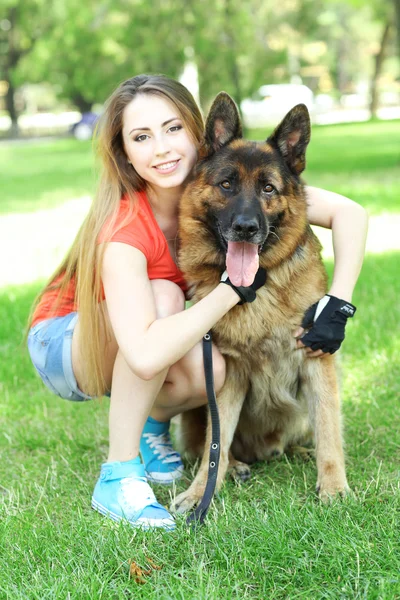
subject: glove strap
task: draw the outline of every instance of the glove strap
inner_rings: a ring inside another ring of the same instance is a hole
[[[328,298],[333,299],[338,303],[339,303],[339,306],[335,307],[335,312],[339,312],[341,313],[348,318],[352,318],[357,310],[355,306],[348,302],[337,298],[328,294]]]
[[[321,314],[324,309],[328,306],[328,310],[331,309],[332,313],[337,312],[341,313],[347,318],[353,317],[356,311],[356,307],[350,303],[340,299],[334,296],[327,294],[318,302],[316,308],[313,320],[315,323]],[[330,306],[327,305],[331,302]]]
[[[240,303],[239,301],[238,305],[243,305],[246,301],[246,299],[237,287],[235,287],[229,279],[227,271],[225,270],[221,276],[220,281],[220,282],[230,286],[237,294],[240,298]]]

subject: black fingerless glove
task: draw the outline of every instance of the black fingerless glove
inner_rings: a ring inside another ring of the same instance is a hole
[[[266,270],[260,267],[257,272],[255,278],[253,282],[250,286],[246,287],[237,287],[233,285],[229,279],[228,275],[226,270],[222,275],[220,281],[228,285],[237,293],[241,300],[238,304],[241,305],[248,302],[253,302],[256,298],[256,291],[265,284],[266,280]]]
[[[304,315],[301,326],[309,331],[301,337],[301,341],[304,345],[309,347],[314,351],[320,349],[325,353],[332,354],[338,350],[345,337],[345,326],[349,317],[353,317],[356,311],[356,307],[345,301],[329,295],[327,295],[318,302],[309,307]]]

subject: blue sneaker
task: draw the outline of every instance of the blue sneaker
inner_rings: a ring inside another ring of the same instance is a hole
[[[139,457],[130,461],[106,463],[101,466],[101,473],[95,487],[92,499],[92,508],[116,521],[125,519],[135,527],[146,529],[158,527],[170,530],[175,529],[175,523],[172,517],[164,507],[157,502],[153,492],[147,482],[144,467]]]
[[[163,423],[149,417],[146,422],[143,430],[140,442],[140,451],[145,467],[146,475],[149,481],[156,483],[169,484],[181,477],[183,472],[184,468],[180,455],[173,449],[169,433],[170,422]]]

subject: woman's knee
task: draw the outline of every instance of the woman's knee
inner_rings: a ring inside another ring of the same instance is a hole
[[[189,364],[191,383],[194,397],[207,397],[206,383],[203,360],[203,353],[202,344],[198,344],[198,356],[193,358],[198,360],[192,360],[190,366]],[[224,357],[222,356],[217,347],[213,343],[212,348],[213,377],[215,393],[218,394],[224,385],[226,373],[226,365]]]
[[[167,378],[174,386],[176,391],[182,390],[187,399],[194,398],[202,398],[207,396],[203,360],[202,344],[199,343],[184,357],[177,363],[171,367]],[[213,375],[215,392],[218,394],[224,385],[226,373],[226,368],[225,359],[214,344],[212,348],[213,364]]]
[[[152,280],[151,283],[156,305],[157,318],[164,318],[177,313],[183,311],[185,306],[185,298],[183,293],[179,286],[172,282],[171,281],[159,279],[160,280]]]
[[[217,395],[220,392],[225,382],[226,374],[226,363],[224,358],[217,348],[217,347],[213,345],[213,364],[214,386]]]

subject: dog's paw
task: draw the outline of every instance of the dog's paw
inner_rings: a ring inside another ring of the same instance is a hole
[[[173,512],[181,514],[188,512],[198,504],[202,498],[204,493],[204,489],[199,486],[195,486],[191,485],[188,489],[177,496],[171,504],[170,509]]]
[[[282,457],[284,453],[284,452],[283,448],[277,447],[278,448],[271,449],[269,453],[268,458],[270,460],[278,459]]]
[[[285,449],[283,444],[278,443],[272,444],[266,446],[257,452],[257,459],[261,461],[272,462],[270,461],[279,460],[283,456]]]
[[[340,481],[335,480],[333,481],[322,481],[317,483],[316,491],[321,502],[325,504],[329,504],[335,499],[339,498],[343,498],[351,493],[351,490],[348,485],[346,480]]]
[[[315,449],[311,447],[307,447],[298,445],[292,445],[287,448],[286,453],[289,457],[293,458],[297,458],[306,462],[314,458],[315,458]]]
[[[243,483],[249,480],[251,476],[251,471],[250,466],[245,463],[235,460],[229,467],[229,473],[234,480],[238,483]]]
[[[339,462],[328,460],[330,461],[323,461],[320,465],[318,469],[317,488],[317,492],[321,501],[325,503],[328,503],[336,497],[343,497],[351,491],[347,483],[344,466]]]

